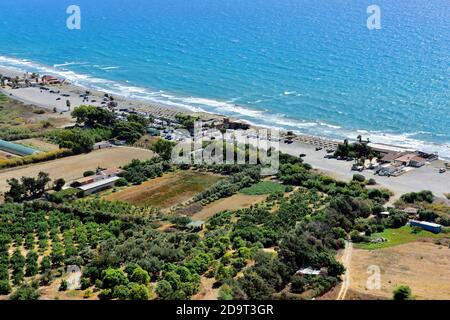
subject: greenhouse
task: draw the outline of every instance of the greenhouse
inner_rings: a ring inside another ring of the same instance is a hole
[[[31,155],[32,154],[37,153],[40,151],[25,146],[10,142],[2,140],[0,140],[0,151],[4,151],[13,154],[21,156]]]

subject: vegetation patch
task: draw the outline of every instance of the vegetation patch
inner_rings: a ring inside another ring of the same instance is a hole
[[[276,182],[270,181],[262,181],[258,183],[246,188],[242,189],[240,192],[246,195],[265,195],[272,194],[278,192],[284,192],[286,187]]]
[[[388,241],[377,243],[359,243],[355,244],[355,247],[368,250],[381,249],[394,246],[429,238],[435,239],[444,238],[447,236],[445,233],[439,234],[435,234],[431,232],[424,230],[419,230],[408,225],[400,228],[394,229],[386,229],[382,232],[373,234],[370,239],[384,238]]]

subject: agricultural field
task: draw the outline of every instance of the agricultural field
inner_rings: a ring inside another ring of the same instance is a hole
[[[60,178],[70,181],[82,177],[84,172],[88,170],[94,170],[98,167],[104,168],[107,167],[118,167],[126,164],[135,159],[148,159],[154,156],[153,152],[149,150],[140,149],[128,147],[120,147],[114,148],[97,150],[87,154],[82,154],[78,155],[32,165],[26,167],[22,167],[11,169],[5,169],[0,171],[0,192],[5,192],[8,188],[7,180],[14,177],[19,178],[23,176],[29,177],[33,177],[37,176],[39,172],[44,172],[49,173],[50,178],[54,180]]]
[[[192,171],[178,171],[174,173],[170,173],[158,178],[145,182],[140,185],[127,188],[124,190],[106,196],[106,200],[115,200],[124,201],[136,205],[145,205],[157,207],[163,209],[168,209],[175,205],[185,202],[189,200],[215,183],[223,179],[223,177],[219,175],[208,173]]]
[[[428,241],[416,241],[378,250],[374,250],[354,249],[350,266],[351,274],[348,299],[366,299],[368,294],[376,299],[391,299],[393,291],[399,285],[407,285],[411,288],[413,296],[417,299],[442,299],[446,300],[450,299],[450,259],[450,248],[446,245],[438,245]],[[369,266],[379,266],[381,273],[381,290],[368,290],[366,287],[367,280],[370,274],[367,270]]]
[[[249,195],[267,195],[272,194],[278,192],[284,192],[286,187],[279,183],[271,181],[262,181],[258,183],[251,186],[247,188],[245,188],[240,191],[242,194]]]
[[[194,220],[201,220],[206,221],[217,213],[227,210],[240,210],[238,209],[248,208],[252,205],[263,202],[267,197],[266,195],[253,195],[237,194],[230,197],[218,200],[208,205],[204,206],[202,210],[192,215],[191,218]]]

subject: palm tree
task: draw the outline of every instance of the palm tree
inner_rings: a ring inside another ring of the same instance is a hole
[[[362,140],[362,137],[363,136],[359,135],[358,134],[357,139],[361,144]]]

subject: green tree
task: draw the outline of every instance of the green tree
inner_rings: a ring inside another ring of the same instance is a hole
[[[51,261],[49,256],[44,256],[41,261],[40,272],[43,273],[44,273],[51,270],[52,268],[52,266]]]
[[[118,269],[110,268],[108,268],[102,272],[102,278],[103,288],[105,289],[114,288],[115,286],[122,285],[126,285],[128,284],[128,280],[124,272]]]
[[[65,180],[61,178],[54,181],[54,190],[57,191],[61,191],[63,186],[64,186],[66,182],[65,181]]]
[[[75,153],[84,153],[92,151],[95,140],[88,130],[83,130],[79,128],[72,129],[68,129],[62,130],[56,133],[53,138],[57,144],[58,143],[60,148],[71,149]]]
[[[129,281],[134,282],[141,284],[147,285],[150,281],[150,277],[147,271],[143,270],[141,267],[137,267],[132,274]]]
[[[123,285],[119,285],[115,287],[114,288],[112,298],[114,299],[125,300],[129,299],[130,294],[130,290],[127,286]]]
[[[149,292],[147,286],[146,286],[142,284],[133,284],[131,287],[129,296],[131,300],[148,300],[149,298]]]
[[[171,159],[172,151],[173,148],[175,144],[172,142],[167,140],[161,139],[160,139],[154,143],[151,147],[151,150],[157,153],[162,159],[167,160],[167,161]]]
[[[160,280],[157,285],[156,290],[157,295],[162,299],[169,299],[173,293],[173,290],[171,284],[166,280]]]
[[[94,128],[100,126],[112,126],[115,121],[115,115],[108,110],[103,108],[92,106],[83,106],[78,107],[73,110],[71,114],[76,120],[78,124],[83,124],[88,127]]]
[[[31,300],[36,300],[38,299],[40,295],[39,291],[28,285],[24,285],[19,288],[11,295],[9,299],[12,300],[26,300],[24,301]]]
[[[37,274],[38,272],[38,257],[37,253],[33,251],[29,251],[27,254],[26,261],[26,275],[28,276],[32,276]]]
[[[0,280],[0,295],[8,295],[11,291],[11,287],[8,280]]]

